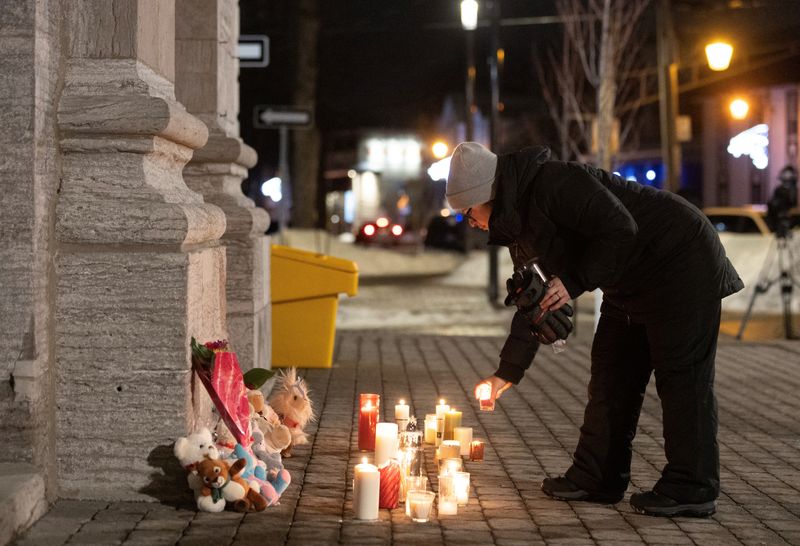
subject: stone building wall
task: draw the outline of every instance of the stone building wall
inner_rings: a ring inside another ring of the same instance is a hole
[[[269,215],[244,195],[240,187],[249,167],[256,165],[256,152],[239,138],[238,62],[236,51],[239,33],[239,12],[237,0],[176,0],[176,97],[187,109],[203,121],[210,130],[207,144],[196,152],[184,171],[184,178],[190,187],[203,195],[205,200],[222,208],[226,214],[227,225],[222,240],[227,252],[227,282],[226,289],[228,336],[244,368],[259,367],[269,368],[271,361],[269,334],[271,327],[271,313],[269,289],[269,238],[264,235],[269,223]]]
[[[51,485],[55,482],[54,385],[53,315],[54,311],[54,210],[59,181],[59,158],[56,142],[56,111],[61,82],[60,43],[60,8],[57,0],[19,0],[0,3],[0,113],[3,128],[0,132],[0,212],[0,386],[0,435],[5,439],[0,461],[32,463]],[[49,498],[53,499],[56,489],[48,487]]]
[[[268,311],[268,247],[263,232],[269,219],[242,195],[239,185],[256,153],[238,139],[235,43],[238,32],[238,8],[236,0],[205,0],[178,4],[178,9],[212,9],[221,15],[207,44],[218,70],[203,75],[209,85],[187,99],[188,110],[176,96],[176,81],[189,81],[204,58],[176,51],[176,0],[12,0],[0,2],[0,142],[0,317],[0,432],[6,441],[0,464],[28,463],[42,485],[40,497],[152,500],[185,494],[183,473],[172,456],[172,441],[198,426],[213,424],[210,400],[192,376],[188,346],[191,335],[203,340],[225,337],[232,329],[227,320],[243,320],[248,366],[269,364],[269,332],[256,326]],[[226,254],[233,257],[231,274],[226,271]]]

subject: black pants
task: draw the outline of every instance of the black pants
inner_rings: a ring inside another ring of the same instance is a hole
[[[617,312],[605,303],[593,344],[589,399],[573,464],[565,476],[589,492],[624,492],[630,480],[631,449],[647,384],[653,369],[663,414],[663,431],[667,464],[653,490],[680,502],[705,502],[716,499],[719,493],[719,453],[717,441],[717,407],[713,389],[715,356],[720,319],[720,305],[718,301],[672,320],[642,324],[630,323],[625,315]]]

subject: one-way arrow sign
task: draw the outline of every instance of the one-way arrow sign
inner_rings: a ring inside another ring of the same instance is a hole
[[[274,128],[283,126],[296,127],[294,128],[309,127],[313,122],[313,117],[311,111],[306,109],[299,109],[283,106],[260,105],[255,107],[254,112],[254,127],[259,128]]]

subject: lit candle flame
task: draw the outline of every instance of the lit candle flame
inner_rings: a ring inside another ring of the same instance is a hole
[[[441,405],[445,405],[445,401],[444,399],[440,399],[439,404]]]
[[[362,464],[367,464],[368,460],[367,457],[363,457],[362,460]]]
[[[400,399],[399,404],[401,405],[405,405],[405,401],[404,399]]]
[[[367,402],[363,409],[368,411],[372,409],[372,407],[371,402]]]

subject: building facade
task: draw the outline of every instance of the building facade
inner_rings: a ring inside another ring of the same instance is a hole
[[[270,366],[269,245],[264,233],[270,218],[242,194],[240,184],[257,154],[238,137],[238,0],[10,0],[0,3],[0,139],[3,149],[0,171],[0,430],[7,443],[0,457],[0,470],[24,491],[24,496],[0,507],[0,543],[40,515],[55,498],[161,500],[181,494],[180,473],[170,451],[173,441],[197,426],[212,423],[211,403],[191,373],[189,339],[230,338],[244,368]]]

